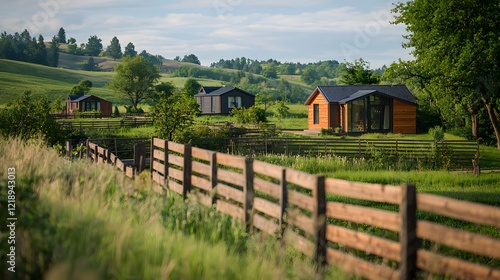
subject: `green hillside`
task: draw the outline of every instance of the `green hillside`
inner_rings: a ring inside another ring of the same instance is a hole
[[[31,90],[35,96],[43,96],[50,100],[64,100],[67,96],[72,87],[82,80],[90,80],[94,84],[91,93],[118,104],[122,104],[123,102],[118,94],[104,86],[111,80],[114,74],[113,72],[93,72],[50,67],[34,64],[16,61],[0,59],[0,106],[4,105],[14,100],[27,90]],[[171,78],[164,74],[159,81],[169,81],[178,87],[182,87],[188,78]],[[199,83],[205,86],[215,86],[222,85],[220,81],[205,79],[196,79]],[[77,56],[73,56],[73,61],[77,61]]]

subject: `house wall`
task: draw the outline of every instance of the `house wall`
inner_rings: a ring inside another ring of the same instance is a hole
[[[112,106],[112,102],[111,102],[104,100],[100,100],[100,104],[101,114],[105,116],[111,116],[113,111]]]
[[[393,102],[393,133],[399,133],[412,134],[416,133],[416,105],[404,102],[394,99]]]
[[[329,123],[329,127],[334,128],[341,126],[341,118],[340,116],[341,112],[340,105],[337,103],[331,103],[329,106],[329,110],[330,114],[329,119],[330,119]]]
[[[315,129],[328,128],[329,126],[329,104],[322,94],[317,93],[316,97],[314,97],[314,98],[309,106],[308,111],[308,128],[311,129]],[[318,104],[319,106],[319,124],[314,124],[314,104]]]
[[[221,96],[217,96],[218,100],[220,100],[221,101],[217,103],[220,104],[219,111],[222,114],[228,114],[230,113],[230,109],[228,107],[228,97],[231,96],[240,96],[242,99],[242,107],[247,108],[252,107],[255,103],[255,97],[242,92],[238,90],[234,90],[229,92],[228,92]],[[215,101],[215,96],[214,99]]]

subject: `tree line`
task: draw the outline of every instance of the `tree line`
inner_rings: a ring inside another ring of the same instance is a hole
[[[27,62],[56,67],[58,66],[59,54],[59,49],[58,40],[56,36],[53,37],[48,50],[45,44],[43,35],[39,35],[38,38],[32,37],[28,30],[25,30],[21,33],[8,34],[4,31],[0,36],[0,58]]]

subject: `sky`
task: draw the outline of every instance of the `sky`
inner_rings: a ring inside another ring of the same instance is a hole
[[[86,43],[91,35],[98,35],[105,48],[115,35],[123,48],[131,41],[138,52],[145,51],[171,59],[195,53],[203,66],[224,59],[243,57],[260,60],[275,59],[282,62],[299,62],[303,63],[333,60],[348,62],[361,58],[369,62],[372,69],[388,65],[400,58],[411,59],[410,50],[402,48],[403,36],[406,32],[404,26],[390,24],[394,17],[390,12],[394,1],[344,0],[187,0],[180,1],[163,0],[20,0],[14,1],[0,0],[0,32],[6,31],[9,35],[27,29],[32,36],[43,35],[48,42],[56,34],[61,26],[65,29],[67,38],[74,37],[78,44]]]

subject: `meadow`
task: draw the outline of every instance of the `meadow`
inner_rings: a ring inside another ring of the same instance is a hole
[[[7,168],[16,167],[16,216],[20,222],[16,237],[16,261],[17,277],[25,279],[156,279],[311,279],[315,277],[315,267],[296,251],[264,236],[248,236],[240,224],[210,208],[203,207],[194,202],[184,203],[179,196],[170,194],[160,195],[149,190],[149,177],[147,172],[134,181],[130,181],[112,167],[105,165],[91,165],[84,161],[70,161],[60,158],[55,151],[33,142],[28,144],[15,140],[0,140],[0,184],[7,185]],[[2,229],[0,236],[0,261],[5,264],[7,251],[6,232]],[[346,279],[345,275],[332,267],[326,274],[326,279]],[[7,201],[6,192],[1,192],[0,200]],[[7,211],[1,211],[0,216],[5,221]]]

